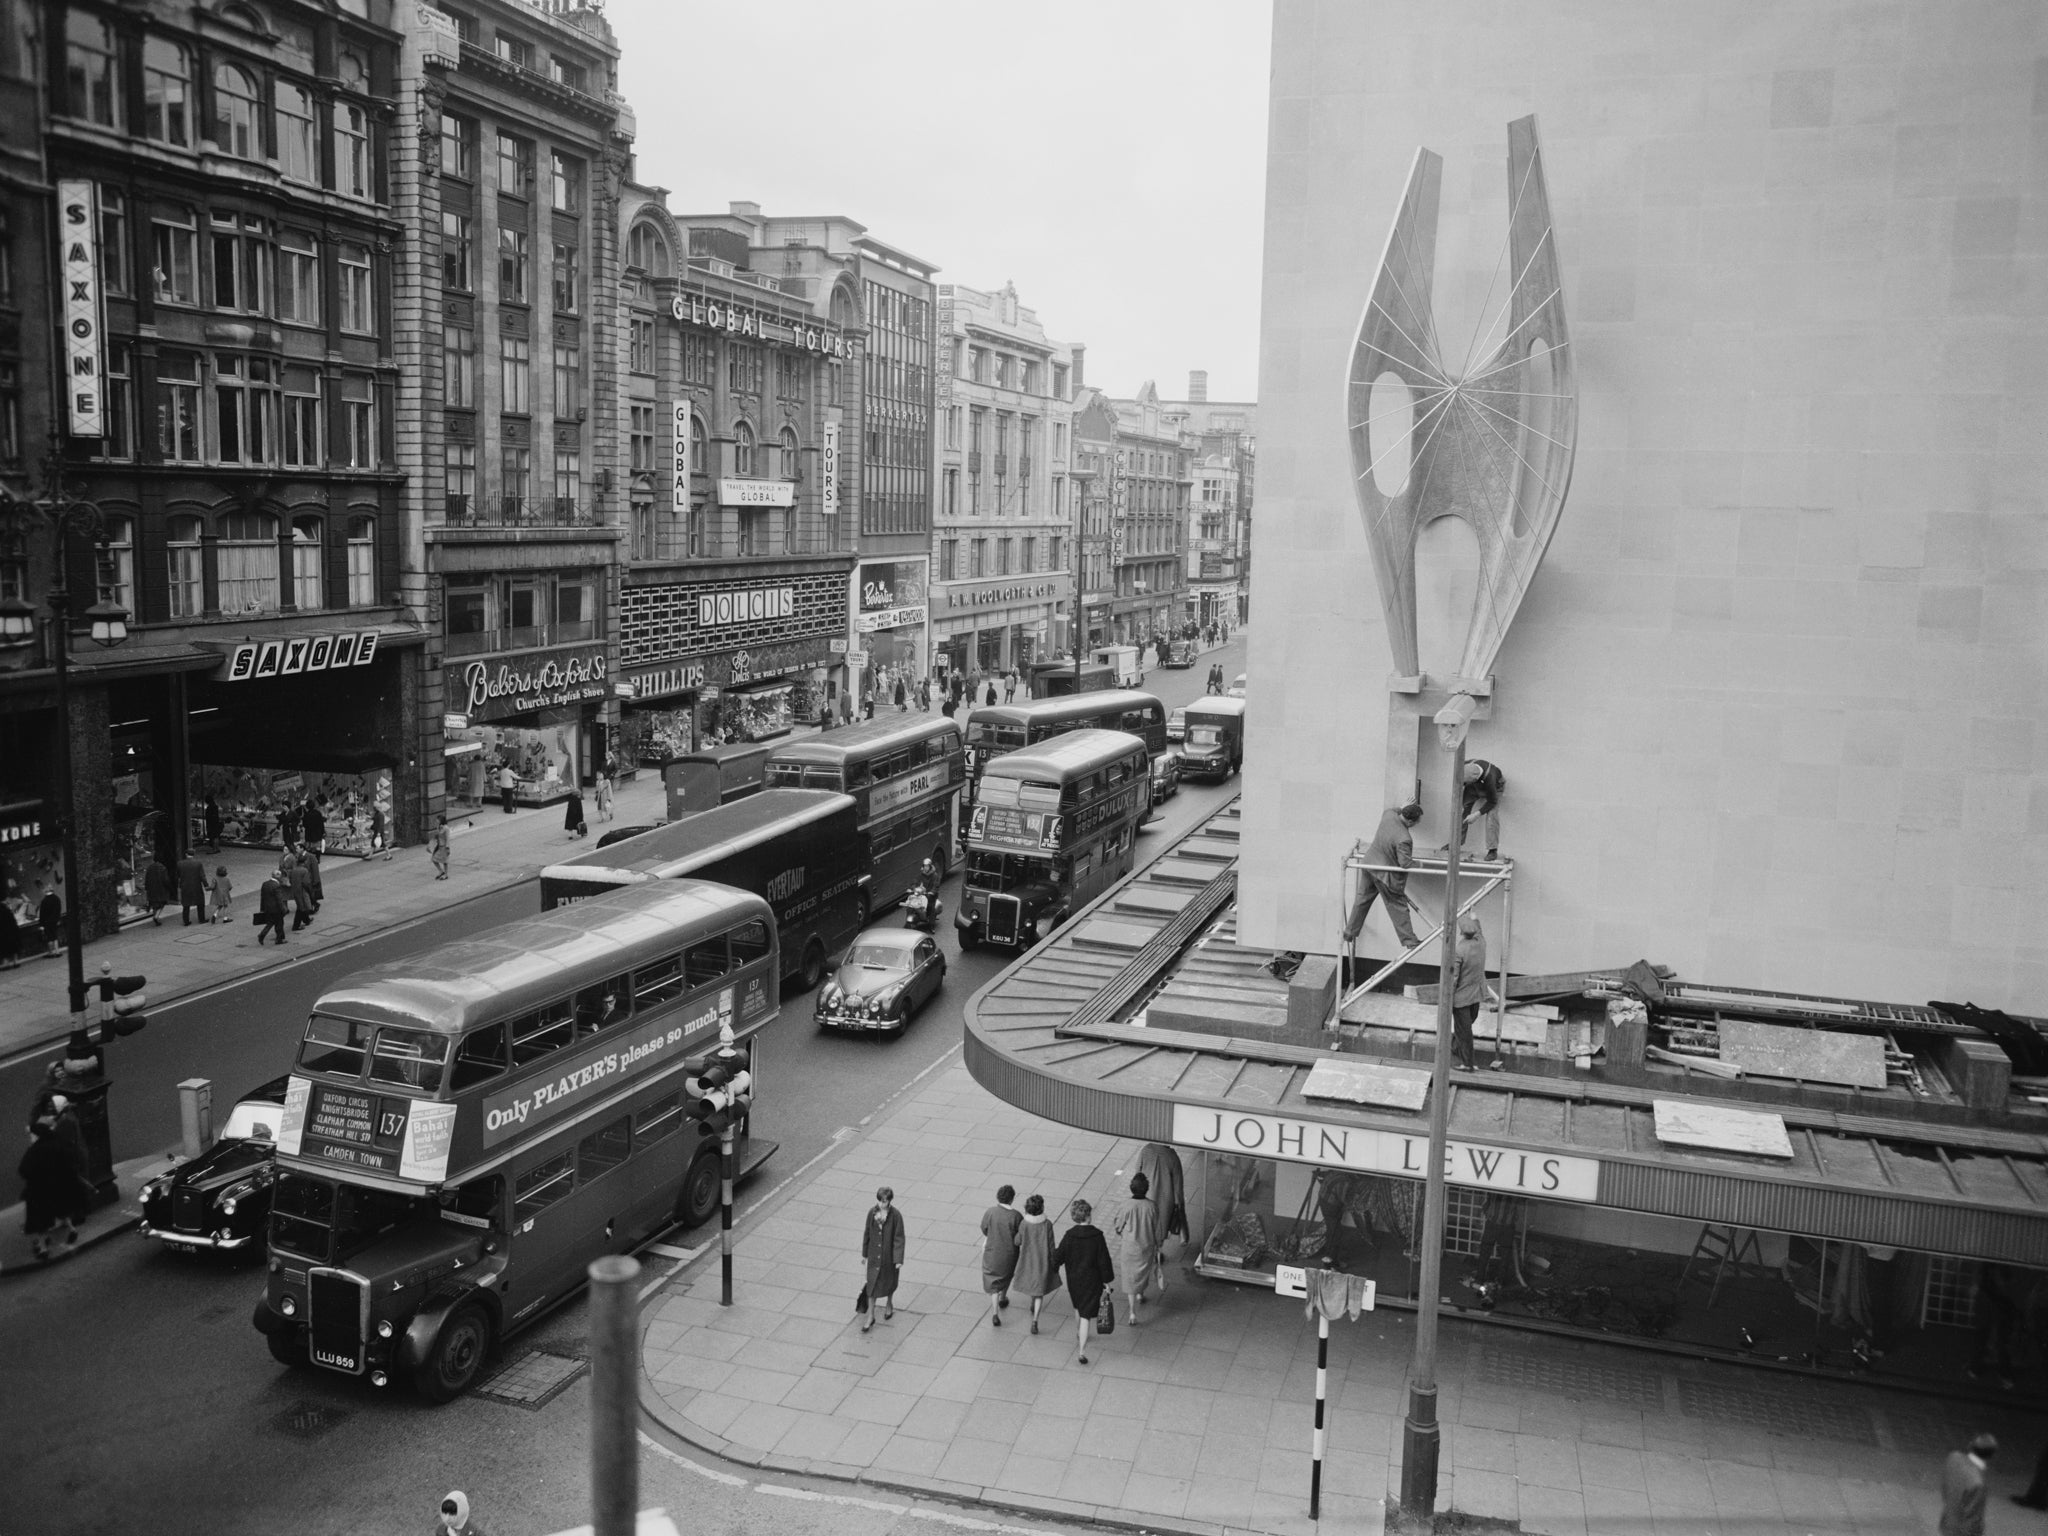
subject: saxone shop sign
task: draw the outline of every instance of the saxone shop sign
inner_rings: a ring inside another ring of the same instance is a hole
[[[474,659],[452,664],[446,668],[448,706],[476,721],[485,721],[536,710],[573,705],[608,697],[606,649],[601,643]]]

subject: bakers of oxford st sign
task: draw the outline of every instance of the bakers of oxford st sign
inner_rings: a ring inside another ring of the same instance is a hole
[[[490,720],[540,709],[566,706],[602,699],[608,695],[606,651],[602,645],[472,660],[460,666],[452,693],[465,701],[464,711],[474,721]]]

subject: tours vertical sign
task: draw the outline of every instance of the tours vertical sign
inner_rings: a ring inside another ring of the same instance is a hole
[[[835,422],[826,422],[823,431],[822,460],[822,513],[826,516],[836,516],[839,511],[839,425]]]
[[[74,437],[99,438],[104,435],[103,357],[100,278],[96,244],[98,225],[93,182],[67,179],[58,181],[60,213],[60,270],[64,296],[61,308],[65,364],[65,394],[69,433]]]
[[[691,485],[691,401],[687,397],[675,399],[672,408],[674,434],[673,463],[672,510],[686,514],[690,508]]]

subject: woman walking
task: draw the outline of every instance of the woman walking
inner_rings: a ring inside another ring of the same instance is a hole
[[[1162,1240],[1157,1208],[1149,1198],[1149,1181],[1143,1172],[1133,1174],[1129,1185],[1131,1200],[1116,1216],[1114,1228],[1119,1240],[1118,1262],[1128,1303],[1127,1320],[1130,1327],[1140,1326],[1139,1307],[1147,1288],[1157,1281],[1163,1297],[1166,1284],[1157,1259]]]
[[[1116,1276],[1104,1235],[1091,1224],[1092,1208],[1085,1199],[1076,1199],[1070,1206],[1070,1226],[1053,1251],[1053,1263],[1064,1271],[1069,1297],[1077,1316],[1077,1357],[1080,1364],[1088,1364],[1087,1348],[1105,1292]]]
[[[601,823],[614,821],[614,795],[611,766],[607,763],[598,773],[595,783],[595,797],[597,810]]]
[[[53,888],[46,892],[38,906],[37,921],[41,931],[44,947],[43,953],[47,957],[56,953],[61,939],[64,926],[64,912],[63,901]]]
[[[877,1312],[887,1305],[884,1320],[894,1320],[893,1298],[900,1279],[900,1270],[905,1254],[905,1228],[903,1218],[893,1206],[893,1189],[884,1185],[876,1191],[876,1202],[864,1221],[861,1253],[866,1265],[866,1291],[869,1305],[860,1330],[865,1333],[872,1328]]]
[[[430,840],[430,857],[436,871],[434,878],[438,880],[446,880],[448,876],[450,853],[447,827],[445,819],[438,823]]]
[[[58,1133],[56,1117],[44,1113],[31,1124],[32,1140],[17,1168],[23,1185],[25,1233],[30,1237],[33,1255],[38,1262],[48,1260],[55,1246],[68,1251],[78,1243],[78,1226],[89,1210],[89,1192],[83,1157],[75,1146]],[[57,1229],[63,1228],[60,1245]]]
[[[207,845],[210,851],[218,852],[224,832],[224,818],[215,796],[209,793],[204,802],[204,824]]]
[[[588,834],[581,788],[571,785],[565,808],[565,832],[572,838],[580,838]]]
[[[1043,1195],[1033,1194],[1027,1198],[1017,1240],[1017,1264],[1011,1287],[1018,1296],[1029,1300],[1031,1313],[1030,1333],[1038,1334],[1042,1300],[1057,1287],[1057,1274],[1053,1256],[1055,1241],[1052,1221],[1044,1214]]]
[[[144,876],[145,909],[153,925],[160,925],[159,911],[168,905],[174,894],[172,878],[169,870],[158,857],[153,857],[146,868]]]

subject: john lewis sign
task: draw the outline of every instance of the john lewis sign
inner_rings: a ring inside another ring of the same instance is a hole
[[[1426,1177],[1428,1136],[1190,1105],[1173,1105],[1173,1140],[1176,1144],[1238,1155],[1263,1157],[1414,1179]],[[1450,1140],[1445,1147],[1445,1178],[1450,1183],[1511,1193],[1592,1203],[1598,1201],[1598,1160]]]

